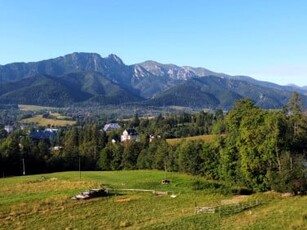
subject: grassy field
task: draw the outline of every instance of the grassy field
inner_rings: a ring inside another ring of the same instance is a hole
[[[24,119],[19,122],[24,123],[30,124],[28,123],[33,123],[37,124],[41,126],[45,126],[49,125],[57,127],[62,126],[66,126],[73,125],[77,122],[69,120],[53,119],[44,118],[43,115],[37,115],[31,118]]]
[[[278,194],[273,193],[255,194],[247,197],[227,196],[212,192],[192,190],[193,184],[203,179],[176,173],[167,173],[171,183],[167,185],[161,185],[160,181],[164,178],[164,172],[158,171],[121,171],[117,172],[83,172],[80,180],[78,172],[69,172],[6,178],[0,179],[0,229],[307,229],[307,211],[306,207],[307,197],[282,197]],[[223,215],[217,213],[205,214],[195,214],[195,206],[212,206],[235,201],[252,200],[260,200],[261,205],[238,213]],[[114,189],[112,196],[81,201],[71,200],[72,196],[90,188],[96,188],[103,185]],[[148,192],[132,192],[122,191],[118,189],[130,189],[149,189],[159,191],[168,191],[170,195],[158,196]],[[176,194],[177,198],[171,198],[170,194]]]
[[[73,125],[77,122],[69,120],[69,117],[61,115],[62,114],[58,113],[53,112],[49,114],[55,118],[56,119],[45,118],[41,115],[37,115],[33,117],[21,120],[20,122],[26,124],[33,124],[31,123],[37,124],[41,126],[45,126],[49,125],[57,127],[62,126],[68,126]],[[31,105],[18,105],[19,109],[22,111],[30,111],[37,112],[39,111],[54,110],[57,108],[51,107],[47,107]]]
[[[19,104],[18,107],[21,111],[35,111],[50,110],[54,110],[58,108],[52,107],[39,106],[33,105],[25,105]]]
[[[168,144],[173,145],[179,144],[184,141],[200,141],[207,142],[209,143],[213,141],[217,138],[218,138],[218,135],[199,135],[201,136],[196,136],[181,138],[177,138],[167,139]]]

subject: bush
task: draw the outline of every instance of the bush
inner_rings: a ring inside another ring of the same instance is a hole
[[[235,188],[231,188],[231,193],[235,195],[249,195],[253,194],[253,190],[250,189],[245,187],[233,187]]]
[[[205,190],[207,189],[212,190],[219,189],[222,185],[220,183],[213,181],[207,181],[197,180],[192,183],[192,189],[195,190]]]
[[[230,187],[229,187],[224,184],[220,183],[216,181],[215,181],[196,180],[192,183],[192,189],[195,190],[203,190],[208,192],[209,193],[213,193],[211,192],[218,193],[225,195],[231,194],[231,190]]]
[[[213,192],[218,193],[225,195],[233,194],[234,195],[249,195],[253,194],[253,190],[250,189],[246,187],[241,187],[239,186],[235,187],[231,187],[222,183],[215,181],[209,181],[197,179],[198,180],[193,181],[192,185],[192,189],[195,190],[205,190],[209,192]]]

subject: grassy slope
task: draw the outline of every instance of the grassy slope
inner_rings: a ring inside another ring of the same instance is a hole
[[[23,123],[28,124],[34,123],[37,124],[41,126],[53,125],[54,126],[66,126],[73,125],[77,122],[69,120],[64,120],[68,118],[58,113],[51,113],[51,115],[52,115],[58,119],[51,119],[43,118],[43,116],[41,115],[37,115],[31,118],[24,119],[19,122]],[[31,111],[38,112],[36,111],[54,110],[57,108],[53,107],[48,107],[32,105],[23,105],[19,104],[18,106],[21,111]]]
[[[44,126],[51,125],[56,127],[61,126],[73,125],[77,122],[68,120],[53,119],[43,118],[43,115],[37,115],[31,118],[24,119],[19,122],[23,123],[27,123],[28,124],[35,123],[41,126]]]
[[[160,180],[164,178],[164,173],[157,171],[121,171],[119,172],[82,172],[82,177],[80,181],[78,172],[71,172],[48,174],[44,175],[47,179],[40,181],[41,175],[0,179],[0,229],[76,229],[117,229],[121,228],[132,229],[306,229],[307,223],[307,212],[306,207],[307,197],[281,198],[274,194],[257,194],[248,199],[258,199],[264,202],[261,206],[240,213],[227,216],[220,216],[216,214],[204,214],[194,215],[195,204],[206,206],[219,204],[222,200],[231,198],[216,194],[191,190],[191,184],[196,178],[181,174],[169,173],[168,177],[172,182],[168,185],[160,185]],[[150,193],[140,193],[124,192],[120,195],[83,201],[70,200],[70,197],[89,188],[99,187],[102,183],[117,189],[127,188],[152,189],[162,191],[170,191],[180,195],[173,199],[168,196],[156,196]]]
[[[18,106],[20,110],[25,111],[35,111],[50,110],[54,110],[58,108],[53,107],[40,106],[34,105],[25,105],[19,104]]]
[[[181,138],[176,138],[168,139],[166,140],[168,144],[173,145],[179,144],[184,141],[201,141],[210,143],[211,142],[217,139],[218,137],[218,135],[199,135],[201,136],[196,136]]]

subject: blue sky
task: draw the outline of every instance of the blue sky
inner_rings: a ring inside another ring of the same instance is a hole
[[[221,72],[233,75],[247,75],[257,79],[269,81],[284,85],[290,83],[302,86],[307,84],[307,1],[300,0],[162,0],[59,0],[0,0],[0,65],[15,62],[26,62],[52,58],[75,52],[94,52],[106,56],[111,53],[118,55],[127,65],[142,62],[146,60],[153,60],[163,63],[173,63],[179,65],[187,65],[197,67],[204,67],[217,72]]]

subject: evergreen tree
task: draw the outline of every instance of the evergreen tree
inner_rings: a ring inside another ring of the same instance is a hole
[[[137,161],[139,155],[141,151],[141,146],[139,143],[132,140],[127,142],[126,142],[124,146],[123,156],[121,165],[123,169],[136,169]]]
[[[219,158],[219,153],[222,146],[222,140],[218,140],[214,142],[209,144],[210,143],[204,143],[202,147],[202,157],[201,155],[203,162],[201,169],[202,173],[206,179],[219,179],[219,175],[218,168],[220,159]]]
[[[77,127],[73,127],[72,129],[68,130],[66,134],[65,135],[65,139],[63,143],[64,145],[64,159],[63,157],[64,163],[65,161],[64,168],[67,170],[76,170],[78,167],[80,154],[79,153],[79,131]]]
[[[293,128],[293,139],[291,144],[292,146],[292,152],[299,153],[300,153],[305,149],[307,148],[307,117],[303,115],[302,109],[303,103],[298,93],[294,92],[293,92],[290,99],[289,98],[288,106],[288,110],[290,114],[290,121]]]
[[[111,170],[111,165],[113,154],[112,150],[112,146],[110,145],[107,146],[101,150],[100,155],[98,162],[98,167],[102,170],[104,171]]]
[[[2,143],[0,147],[0,151],[2,163],[2,169],[1,171],[3,176],[10,175],[22,175],[22,161],[20,148],[19,143],[19,133],[17,132],[13,132],[15,133],[10,134],[8,138],[4,141]]]
[[[119,144],[115,143],[117,144],[112,144],[112,152],[111,169],[114,170],[121,170],[122,168],[122,164],[124,148],[121,144]]]
[[[225,145],[220,152],[220,156],[219,177],[224,180],[234,183],[236,181],[241,180],[241,173],[239,169],[240,161],[239,163],[240,157],[239,152],[237,146],[237,139],[240,134],[240,128],[242,120],[245,116],[249,116],[250,111],[257,108],[253,102],[249,99],[243,99],[236,102],[233,109],[231,110],[225,118],[226,129],[227,135],[225,141]]]
[[[201,143],[197,142],[194,142],[186,141],[181,144],[180,144],[176,150],[176,153],[178,157],[178,163],[179,169],[181,172],[185,172],[193,175],[197,175],[201,174],[201,168],[203,161],[201,157],[202,151],[202,147]]]

